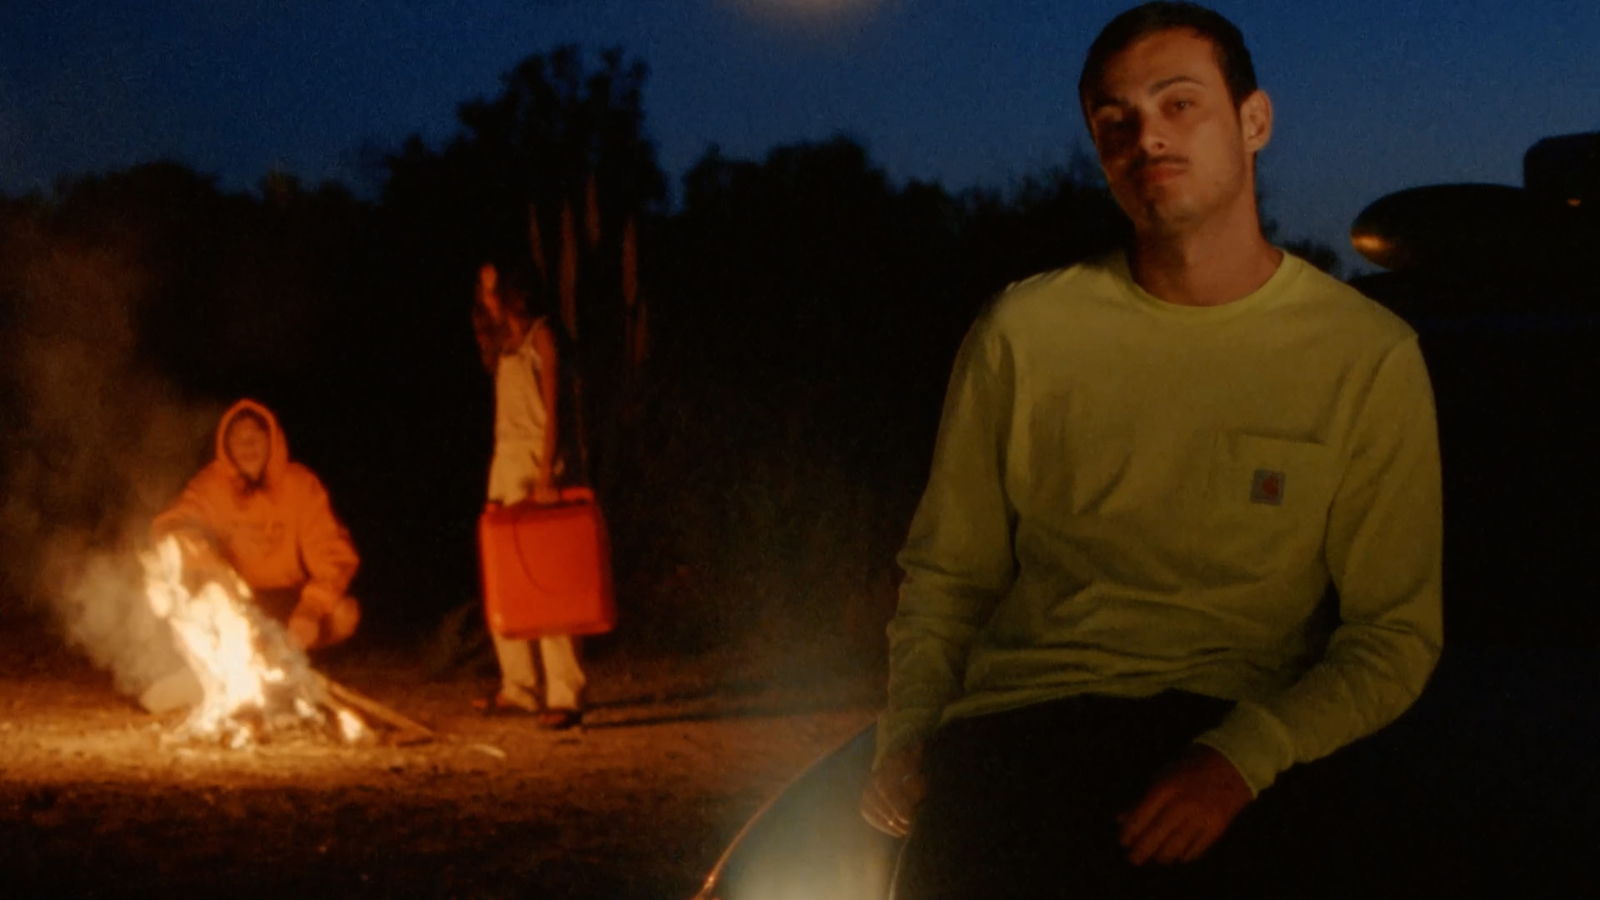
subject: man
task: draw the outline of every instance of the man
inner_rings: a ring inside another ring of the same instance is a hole
[[[333,511],[326,490],[312,470],[290,460],[287,443],[272,411],[249,399],[239,401],[223,415],[217,431],[216,458],[192,479],[173,506],[156,517],[151,528],[155,537],[182,530],[202,538],[251,588],[259,607],[286,626],[292,640],[303,649],[317,649],[342,642],[353,634],[360,620],[360,605],[346,593],[360,561],[346,530]]]
[[[549,315],[539,315],[529,306],[538,296],[531,279],[518,270],[502,272],[492,264],[480,268],[475,325],[484,359],[495,379],[496,411],[494,452],[490,469],[487,503],[493,506],[523,502],[554,503],[560,498],[555,484],[564,464],[560,430],[571,425],[561,421],[558,387],[561,361]],[[485,701],[485,711],[493,714],[532,715],[542,729],[563,730],[581,725],[581,696],[586,683],[571,636],[551,636],[538,639],[544,678],[542,705],[530,641],[492,636],[502,675],[502,686]]]
[[[290,460],[286,441],[272,411],[255,401],[242,399],[222,415],[216,434],[216,457],[195,475],[172,506],[154,518],[150,532],[156,541],[174,533],[185,535],[185,567],[203,574],[214,568],[230,568],[251,587],[253,601],[263,613],[286,627],[290,641],[305,650],[325,648],[344,641],[354,633],[361,618],[360,604],[346,593],[360,561],[346,529],[334,513],[326,490],[312,470]],[[202,685],[186,665],[147,685],[138,700],[149,712],[160,713],[197,704],[204,699]]]
[[[1414,333],[1388,312],[1266,241],[1255,198],[1255,157],[1271,137],[1273,113],[1237,28],[1217,14],[1189,3],[1149,3],[1118,16],[1092,44],[1078,94],[1109,188],[1135,228],[1128,250],[1014,285],[974,324],[956,361],[927,489],[899,560],[906,574],[890,636],[890,684],[873,777],[861,801],[867,820],[893,834],[911,833],[902,864],[901,897],[1074,896],[1195,889],[1196,866],[1247,806],[1291,766],[1316,760],[1390,723],[1417,698],[1441,650],[1441,505],[1432,394]]]

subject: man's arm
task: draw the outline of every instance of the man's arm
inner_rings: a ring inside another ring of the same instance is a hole
[[[878,826],[902,834],[921,791],[919,769],[922,742],[938,727],[944,708],[960,694],[968,650],[995,604],[1012,583],[1015,565],[1011,538],[1015,515],[1003,486],[1004,456],[1014,398],[1012,360],[1006,343],[982,320],[967,336],[956,362],[946,400],[929,481],[898,562],[905,572],[897,614],[888,626],[890,666],[887,708],[880,719],[874,769],[879,775],[863,799],[863,812]]]
[[[1261,703],[1241,702],[1218,727],[1201,736],[1182,758],[1159,776],[1138,805],[1123,816],[1120,840],[1134,863],[1193,861],[1221,836],[1238,813],[1288,766],[1317,759],[1390,723],[1417,698],[1438,659],[1442,641],[1442,511],[1435,413],[1426,368],[1414,337],[1395,347],[1377,370],[1356,424],[1351,462],[1331,509],[1325,546],[1330,572],[1339,591],[1341,620],[1323,657],[1293,687]]]
[[[1220,725],[1199,739],[1232,761],[1254,793],[1261,791],[1291,765],[1318,759],[1389,724],[1418,698],[1442,650],[1442,501],[1436,418],[1426,366],[1414,336],[1393,347],[1376,371],[1355,424],[1350,462],[1330,509],[1325,546],[1327,564],[1340,598],[1340,618],[1323,658],[1290,688],[1261,702],[1241,702]]]
[[[534,324],[533,344],[543,365],[539,380],[539,387],[545,412],[545,425],[540,456],[536,463],[536,474],[532,492],[535,499],[540,503],[552,502],[556,500],[553,478],[558,442],[558,429],[569,425],[560,421],[558,411],[558,394],[560,366],[566,363],[559,355],[549,320],[540,320]]]
[[[217,531],[218,515],[209,497],[222,492],[225,485],[219,488],[209,466],[191,479],[172,506],[155,516],[151,525],[152,540],[157,541],[175,532],[188,532],[202,536],[213,543],[219,543]]]
[[[304,469],[303,474],[307,481],[304,488],[308,493],[300,515],[298,541],[302,563],[310,579],[302,589],[300,601],[291,617],[318,618],[330,614],[336,604],[346,593],[359,565],[359,558],[346,529],[336,517],[325,489],[315,475]]]

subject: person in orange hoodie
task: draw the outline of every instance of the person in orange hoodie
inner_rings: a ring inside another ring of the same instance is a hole
[[[290,460],[286,441],[273,413],[260,403],[244,398],[223,414],[216,435],[216,456],[189,483],[174,505],[156,517],[151,528],[154,540],[178,531],[198,535],[249,585],[261,610],[287,627],[292,642],[308,650],[337,644],[352,635],[360,621],[360,607],[346,592],[360,561],[346,529],[334,514],[326,490],[311,469]]]

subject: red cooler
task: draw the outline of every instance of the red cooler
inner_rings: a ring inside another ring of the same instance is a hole
[[[530,639],[549,636],[598,634],[612,630],[616,621],[608,535],[599,506],[588,489],[566,489],[559,504],[544,506],[526,502],[487,511],[480,517],[479,534],[486,617],[489,629],[498,636],[515,639]]]

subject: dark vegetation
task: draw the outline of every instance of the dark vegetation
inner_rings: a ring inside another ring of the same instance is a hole
[[[212,894],[685,896],[746,815],[809,757],[870,717],[857,667],[881,665],[899,543],[922,485],[950,359],[977,309],[1005,283],[1112,247],[1127,229],[1083,152],[1006,188],[952,192],[937,184],[895,182],[849,137],[775,148],[762,160],[729,159],[711,146],[672,198],[643,124],[645,69],[617,52],[592,60],[567,47],[517,66],[497,97],[461,106],[459,135],[438,148],[414,139],[374,157],[371,196],[270,172],[253,191],[230,193],[193,168],[167,161],[65,180],[47,196],[0,197],[0,617],[6,780],[0,808],[6,875],[72,895]],[[1418,709],[1352,759],[1379,760],[1325,827],[1329,852],[1354,878],[1386,873],[1397,895],[1591,895],[1595,803],[1592,648],[1599,621],[1590,462],[1600,442],[1592,414],[1597,327],[1590,287],[1564,316],[1501,316],[1528,304],[1525,280],[1395,272],[1357,282],[1418,325],[1438,393],[1447,495],[1447,656]],[[369,611],[358,642],[398,663],[333,658],[334,672],[457,738],[379,769],[366,752],[321,760],[175,761],[148,721],[15,622],[60,583],[53,549],[117,546],[209,455],[208,412],[243,394],[277,409],[295,455],[323,476],[365,559],[355,590]],[[530,206],[551,283],[565,250],[563,209],[571,209],[579,347],[591,468],[614,531],[621,627],[595,644],[592,736],[574,743],[470,713],[463,679],[424,686],[473,645],[477,584],[474,530],[491,447],[492,386],[480,363],[469,316],[475,267],[486,258],[531,253]],[[740,693],[771,679],[772,665],[735,679],[714,652],[733,648],[802,669],[793,698]],[[637,225],[642,314],[623,300],[624,233]],[[1338,261],[1331,248],[1278,238],[1327,269]],[[1385,849],[1376,859],[1341,853],[1346,832]],[[836,712],[825,689],[831,682],[855,686]],[[1471,643],[1522,644],[1485,654]]]
[[[321,474],[365,557],[354,591],[368,603],[367,636],[413,639],[477,595],[474,529],[491,443],[491,385],[478,360],[469,318],[475,267],[490,256],[528,255],[531,207],[549,268],[562,256],[562,208],[586,237],[576,268],[579,349],[592,468],[613,528],[623,627],[606,645],[690,652],[747,640],[826,643],[875,661],[893,596],[893,556],[921,487],[950,359],[978,307],[1007,282],[1114,246],[1126,229],[1085,153],[1003,189],[948,190],[936,183],[896,183],[848,136],[775,148],[762,160],[728,159],[713,145],[685,177],[674,204],[644,125],[645,66],[614,50],[589,59],[570,46],[530,58],[506,75],[500,95],[460,106],[460,133],[439,148],[415,138],[373,159],[376,195],[366,200],[340,184],[304,185],[288,174],[268,173],[253,192],[229,193],[189,167],[166,161],[63,181],[50,195],[0,199],[0,336],[16,351],[33,268],[43,260],[106,260],[129,279],[122,292],[131,326],[133,363],[195,405],[252,395],[278,410],[296,456]],[[9,370],[0,393],[8,497],[24,495],[35,477],[80,478],[55,466],[28,400],[39,388]],[[648,360],[630,367],[620,283],[622,231],[637,222],[641,302],[648,314]],[[133,498],[97,493],[74,509],[38,508],[29,528],[111,521],[138,507]],[[5,563],[6,603],[38,592],[37,574],[12,516]],[[138,440],[137,405],[112,442]],[[1300,243],[1300,252],[1330,266],[1332,250]],[[114,379],[98,404],[128,406]],[[193,434],[194,464],[210,451],[207,437]]]

